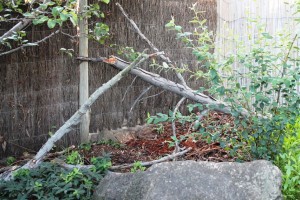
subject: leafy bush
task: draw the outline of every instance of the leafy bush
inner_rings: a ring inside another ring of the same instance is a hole
[[[9,181],[0,181],[0,199],[6,200],[13,199],[47,199],[51,200],[68,199],[91,199],[95,186],[100,180],[107,169],[111,165],[110,161],[106,157],[103,161],[101,158],[93,158],[92,161],[96,168],[88,169],[80,169],[75,168],[71,170],[65,169],[53,163],[43,163],[37,168],[32,170],[24,169],[19,170],[14,175],[14,179]]]
[[[176,32],[176,38],[185,44],[185,45],[198,60],[199,70],[193,72],[190,68],[177,69],[178,72],[189,72],[193,78],[206,79],[208,84],[206,88],[199,88],[199,92],[206,92],[223,101],[223,105],[203,105],[203,110],[212,110],[217,109],[222,110],[226,105],[231,107],[230,114],[235,117],[234,125],[226,128],[213,126],[207,126],[200,129],[199,135],[201,135],[209,141],[218,141],[223,145],[227,144],[228,148],[231,148],[233,155],[242,152],[250,152],[252,158],[274,160],[276,156],[281,150],[283,140],[285,136],[284,129],[288,123],[293,124],[300,113],[300,97],[296,89],[300,81],[300,63],[297,57],[300,49],[294,44],[298,37],[280,33],[280,34],[273,36],[265,32],[264,26],[252,20],[258,28],[258,34],[256,35],[254,43],[250,49],[241,42],[237,41],[239,48],[237,53],[229,55],[223,60],[218,59],[216,54],[213,53],[215,49],[213,35],[205,25],[206,20],[200,20],[201,13],[192,8],[195,14],[194,18],[189,22],[195,26],[194,32],[184,32],[183,27],[176,24],[174,17],[165,27]],[[167,115],[159,113],[158,116],[148,118],[148,122],[156,123],[169,120]],[[188,116],[178,116],[178,121],[189,119]]]
[[[135,161],[137,162],[134,162],[133,166],[130,171],[132,172],[130,173],[135,173],[139,171],[145,171],[146,169],[147,168],[141,165],[143,164],[139,161]]]
[[[294,125],[289,124],[285,130],[286,132],[286,136],[284,139],[283,145],[282,152],[276,157],[275,164],[279,167],[283,174],[283,186],[282,190],[285,198],[286,199],[294,200],[300,197],[300,141],[300,116]]]
[[[83,159],[81,155],[80,155],[78,151],[72,151],[67,155],[66,159],[66,163],[69,164],[75,165],[79,164],[83,164]]]
[[[11,156],[9,156],[6,160],[6,164],[8,165],[12,165],[16,160],[16,158]]]

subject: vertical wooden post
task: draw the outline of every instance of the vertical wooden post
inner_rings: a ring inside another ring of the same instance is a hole
[[[89,89],[88,68],[88,62],[83,61],[82,63],[81,61],[79,68],[80,68],[80,72],[79,101],[80,106],[88,99],[89,95]],[[79,56],[86,57],[88,57],[88,23],[87,18],[80,18],[79,21]],[[84,143],[88,142],[89,133],[90,117],[90,112],[88,111],[82,118],[80,126],[80,143]],[[79,7],[78,12],[82,14],[87,5],[87,0],[78,0],[79,2]]]

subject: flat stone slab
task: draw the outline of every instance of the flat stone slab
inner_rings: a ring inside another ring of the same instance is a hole
[[[281,171],[269,161],[260,160],[246,163],[240,163],[226,162],[222,163],[187,161],[170,162],[162,163],[154,165],[144,172],[132,173],[109,173],[100,183],[95,192],[94,199],[97,200],[199,200],[278,200],[282,199],[281,190]]]

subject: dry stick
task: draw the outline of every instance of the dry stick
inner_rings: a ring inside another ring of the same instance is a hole
[[[133,125],[131,123],[132,116],[132,112],[136,104],[137,104],[144,94],[146,94],[152,87],[152,85],[148,87],[142,91],[142,92],[136,99],[132,105],[128,113],[128,121],[127,125],[129,126]]]
[[[177,138],[176,136],[176,127],[175,120],[176,114],[180,106],[186,99],[186,97],[183,97],[176,105],[172,115],[172,130],[174,138],[176,138]],[[180,148],[179,149],[179,144],[177,140],[177,139],[175,141],[175,145],[174,154],[178,152],[179,152]]]
[[[214,106],[214,110],[224,113],[230,114],[231,112],[231,107],[224,102],[217,100],[213,99],[210,97],[202,93],[200,93],[190,88],[186,88],[182,85],[174,82],[162,77],[159,75],[145,70],[140,68],[135,68],[130,71],[130,73],[137,76],[143,80],[155,86],[159,87],[163,89],[179,95],[187,98],[196,102],[198,102],[202,104]],[[115,58],[119,61],[112,64],[113,63],[106,63],[111,65],[120,70],[121,70],[128,66],[128,63],[123,61],[115,56]],[[105,63],[106,58],[101,57],[99,58],[89,58],[79,57],[76,59],[81,60],[85,60],[95,62],[103,62]],[[249,112],[245,109],[244,109],[239,113],[245,117],[249,117]]]
[[[174,154],[166,156],[160,159],[147,162],[142,162],[141,165],[143,166],[147,166],[163,162],[169,160],[173,159],[176,157],[183,155],[192,149],[191,146],[190,148]],[[51,162],[59,165],[67,169],[72,169],[76,168],[81,169],[89,169],[95,166],[93,165],[71,165],[64,162],[63,160],[57,158],[51,161]],[[113,170],[129,168],[134,166],[134,163],[130,164],[127,164],[115,166],[110,167],[109,170]]]
[[[63,160],[56,158],[51,161],[51,162],[56,164],[64,168],[69,169],[75,169],[73,168],[82,169],[89,169],[95,166],[93,165],[79,165],[81,164],[74,165],[68,164],[63,161]]]
[[[127,94],[129,90],[132,86],[137,78],[137,76],[135,76],[135,77],[131,83],[127,88],[125,92],[121,102],[123,102],[124,101]]]
[[[143,40],[145,40],[148,44],[155,52],[159,52],[158,48],[142,33],[136,24],[133,20],[129,18],[128,14],[124,11],[123,7],[118,3],[115,4],[119,7],[119,8],[127,20],[129,21],[136,31],[140,36]],[[181,74],[175,71],[177,76],[180,81],[180,82],[184,87],[188,88],[188,87],[184,79]],[[160,55],[161,60],[162,59],[169,64],[173,63],[172,62],[169,58],[164,55]],[[173,64],[172,67],[174,68]]]
[[[144,90],[142,92],[136,99],[132,105],[129,112],[131,113],[133,110],[133,109],[137,103],[145,93],[147,93],[152,87],[152,85],[148,87]]]
[[[296,33],[295,37],[294,37],[289,49],[283,62],[283,65],[286,63],[288,59],[288,57],[291,51],[296,39],[298,36]],[[281,93],[282,86],[280,85],[279,87],[277,99],[277,103],[279,104],[280,97]],[[286,71],[286,67],[284,66],[283,66],[283,70],[281,76],[282,79],[285,75]]]
[[[5,167],[0,169],[0,173],[2,173],[8,171],[13,171],[21,167],[21,165],[15,165],[21,162],[24,162],[32,159],[33,158],[29,158],[27,159],[20,160],[18,161],[13,163],[13,166],[11,166]],[[67,152],[68,151],[75,149],[75,145],[71,146],[59,152],[50,153],[46,156],[44,157],[47,159],[51,157],[58,156],[63,154]]]
[[[165,92],[164,90],[156,94],[145,97],[139,100],[140,101],[146,100],[147,99],[152,98],[161,94]]]
[[[155,160],[147,162],[142,162],[141,165],[144,166],[148,166],[159,163],[170,160],[174,159],[176,157],[181,156],[193,149],[190,146],[189,148],[180,152],[163,157],[157,160]],[[110,170],[114,170],[130,168],[134,166],[134,162],[133,164],[127,164],[115,166],[113,166],[109,168]]]
[[[6,55],[14,52],[27,47],[37,46],[41,43],[46,41],[47,40],[60,32],[59,30],[58,30],[54,32],[42,39],[38,41],[33,43],[25,44],[14,49],[1,53],[0,52],[0,56]]]
[[[48,139],[48,140],[38,152],[35,157],[26,163],[22,168],[33,168],[38,166],[42,161],[45,156],[52,148],[55,142],[57,141],[67,133],[71,131],[72,130],[72,126],[76,125],[81,122],[80,121],[82,116],[89,110],[91,106],[103,93],[109,89],[118,82],[125,76],[126,76],[133,67],[135,67],[148,59],[151,56],[142,54],[133,62],[115,76],[96,90],[89,98],[69,120],[62,126],[57,130],[55,134]],[[116,59],[110,59],[105,62],[111,63],[109,64],[114,64],[114,62],[117,62]],[[9,175],[3,179],[7,180],[11,179],[11,172]]]

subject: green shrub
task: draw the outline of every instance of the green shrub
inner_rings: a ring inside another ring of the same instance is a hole
[[[79,164],[83,164],[83,159],[81,155],[80,155],[78,151],[72,151],[67,155],[66,159],[66,163],[69,164],[75,165]]]
[[[107,168],[102,167],[101,171],[97,171],[96,168],[90,169],[80,169],[75,168],[71,170],[65,169],[53,163],[46,162],[41,164],[38,168],[34,169],[35,170],[22,169],[18,171],[14,175],[14,179],[9,181],[0,181],[0,199],[4,200],[17,199],[46,199],[50,200],[69,199],[91,199],[95,185],[99,182],[102,177],[102,175]]]
[[[192,78],[204,80],[207,84],[205,88],[201,88],[197,91],[207,93],[223,101],[223,105],[202,105],[203,109],[213,110],[217,109],[222,110],[226,105],[230,106],[230,114],[235,117],[233,126],[225,127],[224,124],[211,124],[204,126],[197,124],[200,128],[199,135],[208,141],[218,141],[223,146],[227,145],[233,154],[238,154],[241,152],[250,152],[252,158],[257,159],[261,159],[274,160],[281,150],[282,145],[284,138],[284,130],[288,123],[293,124],[300,113],[300,97],[296,89],[299,85],[300,81],[300,62],[297,56],[300,50],[297,45],[298,34],[294,36],[290,33],[279,33],[275,35],[271,35],[265,32],[265,27],[256,20],[249,21],[249,25],[253,22],[258,31],[252,44],[251,49],[241,41],[236,40],[238,48],[236,53],[229,54],[221,61],[217,54],[213,53],[216,49],[214,45],[214,37],[212,32],[209,32],[205,24],[207,20],[201,20],[201,12],[196,11],[193,5],[194,17],[190,22],[195,28],[192,32],[185,32],[183,28],[175,23],[174,17],[166,26],[170,30],[176,32],[176,38],[185,44],[186,48],[190,49],[192,54],[197,58],[199,69],[194,71],[187,67],[178,69],[177,72],[186,72],[190,74]],[[148,118],[148,123],[157,123],[170,120],[167,114],[158,113],[157,116]],[[180,116],[174,120],[178,121],[188,119],[188,116]]]
[[[286,136],[283,143],[282,152],[276,157],[275,164],[279,167],[283,174],[283,184],[282,189],[285,199],[292,200],[300,198],[300,118],[299,118],[293,126],[289,124],[285,130],[286,132]]]
[[[135,161],[133,165],[133,166],[130,171],[133,173],[135,173],[139,171],[145,171],[146,169],[146,167],[142,166],[142,165],[141,161]]]
[[[16,161],[16,158],[11,156],[9,156],[6,160],[6,164],[10,166],[11,165]]]

